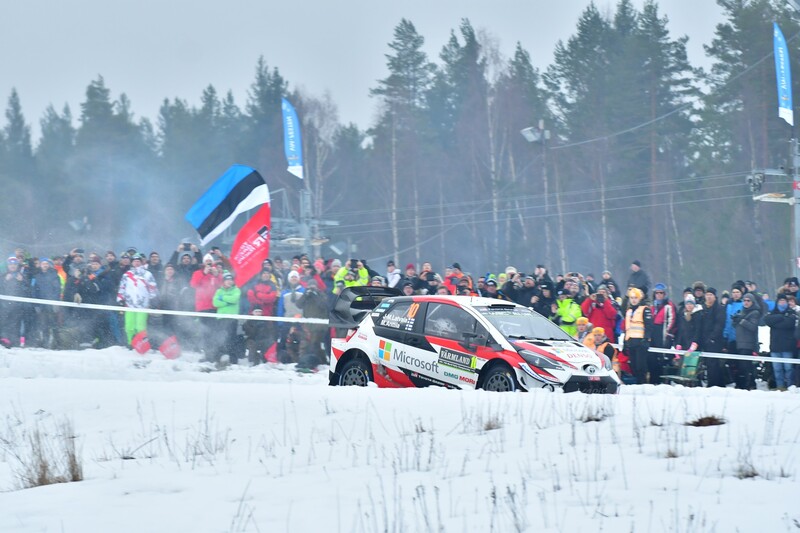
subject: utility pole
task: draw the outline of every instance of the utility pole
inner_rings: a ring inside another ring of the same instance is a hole
[[[544,124],[544,120],[540,119],[537,127],[529,127],[525,128],[520,132],[527,141],[531,143],[541,142],[542,152],[542,171],[544,202],[544,206],[545,214],[544,218],[546,243],[545,246],[545,262],[548,269],[553,268],[551,249],[551,232],[549,216],[549,183],[547,171],[547,142],[550,138],[550,131],[545,129]]]
[[[792,227],[792,267],[796,276],[800,276],[800,154],[798,150],[798,139],[793,135],[790,144],[792,166],[789,170],[777,169],[756,169],[746,177],[746,181],[754,195],[752,200],[757,201],[788,204],[793,208]],[[781,193],[774,193],[756,194],[761,188],[767,177],[790,177],[792,181],[792,195],[788,196]]]

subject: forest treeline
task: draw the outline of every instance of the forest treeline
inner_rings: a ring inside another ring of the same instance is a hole
[[[334,100],[301,92],[262,56],[244,103],[208,85],[197,107],[180,98],[165,99],[155,121],[136,118],[133,105],[122,92],[115,96],[100,75],[89,83],[79,110],[50,106],[39,120],[41,136],[34,144],[17,90],[10,91],[0,140],[0,175],[4,183],[0,215],[2,246],[49,250],[74,243],[101,246],[171,246],[192,231],[182,217],[195,200],[233,162],[258,168],[273,192],[273,213],[296,213],[300,189],[309,187],[314,217],[341,222],[339,226],[318,228],[318,235],[357,245],[357,257],[372,258],[379,270],[389,257],[404,263],[428,260],[441,267],[456,260],[473,272],[496,271],[510,264],[524,271],[541,262],[555,271],[612,272],[621,278],[631,261],[638,258],[652,277],[677,289],[696,278],[717,283],[752,277],[772,288],[791,271],[791,213],[788,205],[755,203],[744,179],[753,168],[789,167],[790,127],[778,118],[771,22],[778,21],[789,43],[795,95],[800,81],[797,14],[779,0],[718,0],[725,18],[705,48],[710,68],[698,69],[687,60],[686,37],[674,36],[657,2],[648,0],[639,10],[628,0],[620,0],[607,16],[590,4],[577,21],[572,37],[555,45],[554,60],[544,71],[533,67],[531,52],[518,44],[512,58],[501,58],[492,35],[462,20],[435,59],[423,52],[424,38],[409,19],[398,22],[385,49],[386,75],[370,89],[377,116],[367,130],[340,121]],[[302,122],[306,182],[285,171],[280,97],[291,99]],[[769,178],[763,191],[790,192],[790,179]],[[323,245],[321,256],[334,255]],[[532,142],[519,133],[526,128]]]

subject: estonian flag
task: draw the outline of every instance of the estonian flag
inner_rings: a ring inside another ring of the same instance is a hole
[[[233,165],[211,186],[186,214],[186,218],[198,232],[201,238],[201,246],[205,245],[228,228],[236,217],[241,213],[270,202],[268,187],[261,175],[255,170],[247,166],[241,165]]]
[[[236,217],[241,213],[261,206],[255,214],[246,222],[237,235],[231,252],[230,259],[235,274],[237,286],[241,286],[260,271],[263,260],[268,257],[269,249],[270,215],[270,200],[268,187],[261,175],[255,169],[242,165],[233,165],[212,185],[186,214],[186,218],[198,232],[201,238],[201,245],[205,245],[228,228]]]

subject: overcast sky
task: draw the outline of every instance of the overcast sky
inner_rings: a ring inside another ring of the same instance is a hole
[[[468,18],[476,30],[484,29],[498,40],[502,53],[510,57],[518,40],[530,52],[535,66],[544,69],[551,61],[556,41],[569,39],[588,0],[404,0],[396,2],[357,0],[307,0],[299,2],[276,2],[272,0],[133,0],[113,2],[106,0],[28,0],[3,2],[4,29],[0,34],[0,99],[3,108],[13,86],[18,90],[26,118],[38,133],[38,123],[48,103],[60,110],[68,102],[77,119],[88,83],[101,74],[115,99],[125,91],[137,116],[155,120],[163,98],[181,97],[196,106],[203,88],[212,83],[220,94],[232,90],[239,106],[243,108],[258,56],[263,55],[269,67],[277,67],[291,86],[320,97],[327,90],[339,106],[341,122],[355,122],[364,129],[372,123],[375,104],[367,95],[377,80],[386,76],[385,58],[394,28],[403,16],[411,20],[425,40],[429,59],[439,62],[438,53],[462,18]],[[714,0],[660,0],[660,11],[669,17],[672,36],[689,35],[689,57],[694,65],[706,65],[702,45],[709,43],[722,13]],[[594,2],[603,13],[611,13],[617,2],[598,0]],[[643,0],[633,0],[639,8]]]

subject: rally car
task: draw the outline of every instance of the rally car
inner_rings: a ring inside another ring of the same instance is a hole
[[[379,287],[349,287],[340,294],[331,315],[331,326],[346,334],[343,338],[333,338],[331,346],[330,385],[350,385],[365,386],[372,382],[381,387],[422,387],[434,385],[450,388],[502,391],[529,390],[543,388],[568,392],[615,393],[621,383],[608,358],[580,344],[550,321],[529,308],[509,302],[480,297],[431,295],[403,296],[395,289]]]

